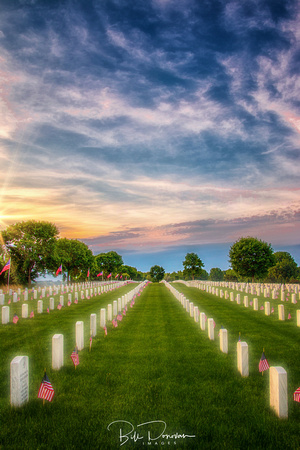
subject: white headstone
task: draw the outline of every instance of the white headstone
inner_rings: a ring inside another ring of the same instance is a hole
[[[300,310],[297,310],[297,326],[300,327]]]
[[[3,306],[2,309],[2,324],[6,324],[9,323],[9,316],[10,310],[9,306]]]
[[[37,299],[37,292],[38,294],[37,290],[34,290],[34,299]]]
[[[237,294],[236,298],[237,304],[240,304],[240,294]]]
[[[282,367],[276,366],[278,367],[270,367],[269,371],[270,381],[270,405],[275,411],[278,417],[283,418],[288,418],[288,408],[287,385],[287,373]]]
[[[228,336],[227,329],[223,328],[224,329],[220,329],[220,350],[224,353],[228,353]]]
[[[13,295],[13,301],[14,303],[18,301],[18,296],[16,292],[14,292]]]
[[[189,306],[190,306],[190,310],[189,313],[190,311],[190,316],[193,317],[194,317],[194,305],[192,301]]]
[[[54,297],[50,297],[49,302],[49,308],[50,310],[54,310]]]
[[[200,313],[200,326],[201,330],[205,330],[206,322],[205,317],[206,319],[205,313],[201,312],[203,313]]]
[[[96,314],[91,314],[90,317],[90,334],[92,337],[96,336],[97,328],[96,322],[97,318]]]
[[[19,407],[28,402],[29,398],[29,360],[28,356],[17,356],[11,361],[10,368],[10,402],[12,406]]]
[[[265,315],[270,315],[270,302],[266,302],[264,303]]]
[[[259,299],[255,298],[253,300],[253,309],[257,311],[258,309],[258,300]]]
[[[29,291],[25,290],[24,295],[24,301],[28,301],[28,292]]]
[[[42,312],[43,314],[43,301],[41,300],[40,299],[37,303],[37,313],[41,314]]]
[[[194,320],[195,322],[199,322],[199,311],[198,306],[194,306]]]
[[[52,367],[54,370],[58,370],[63,366],[64,362],[64,347],[63,349],[64,343],[64,338],[62,334],[54,334],[52,338]]]
[[[5,295],[1,293],[0,296],[0,305],[4,305],[5,297]]]
[[[106,326],[106,310],[105,308],[101,308],[100,313],[100,327],[103,328]]]
[[[26,303],[27,304],[22,304],[22,318],[28,318],[28,304]]]
[[[248,349],[248,346],[246,342],[240,342],[240,340],[237,344],[237,362],[238,370],[244,378],[249,376]]]
[[[112,306],[110,303],[107,307],[107,319],[108,321],[112,321]]]
[[[296,294],[293,293],[291,296],[291,302],[292,304],[296,304]]]
[[[249,306],[249,303],[248,296],[244,296],[244,306],[247,307]]]
[[[278,305],[278,316],[279,320],[280,320],[284,321],[285,319],[284,309],[284,305]]]
[[[118,298],[118,311],[119,313],[122,309],[122,299],[120,298]]]
[[[214,340],[214,322],[213,318],[208,318],[208,336],[210,340]]]
[[[115,317],[118,313],[118,303],[117,301],[113,301],[113,316]]]
[[[84,347],[84,322],[82,321],[77,321],[76,324],[76,345],[79,351],[83,349]]]
[[[60,302],[61,306],[64,306],[64,296],[62,295],[60,295]]]

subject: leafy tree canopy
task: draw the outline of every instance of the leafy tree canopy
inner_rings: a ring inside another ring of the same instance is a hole
[[[229,252],[229,256],[232,269],[240,276],[250,278],[254,281],[254,278],[263,278],[267,273],[269,268],[273,266],[275,261],[273,250],[269,244],[253,237],[245,237],[247,238],[242,238],[234,243],[231,247]]]
[[[95,257],[96,262],[97,266],[97,270],[105,272],[106,275],[116,272],[116,273],[120,271],[123,264],[123,260],[122,258],[117,252],[113,251],[110,251],[106,253],[101,253]]]
[[[204,265],[202,261],[196,253],[187,253],[183,262],[184,269],[183,274],[185,276],[190,277],[194,280],[195,276],[199,276],[201,275],[202,267],[204,267]]]
[[[24,222],[20,222],[10,226],[1,233],[5,244],[8,249],[19,282],[24,284],[29,283],[41,274],[45,274],[48,269],[52,270],[55,261],[54,254],[55,246],[59,232],[55,224],[44,221],[37,221],[32,220]]]
[[[281,283],[282,282],[284,283],[297,278],[297,265],[293,257],[287,252],[275,252],[274,256],[276,264],[268,270],[268,278],[273,282]]]
[[[85,278],[87,274],[89,268],[91,273],[95,266],[94,257],[92,252],[87,245],[80,241],[73,239],[62,238],[57,241],[55,251],[56,266],[62,264],[63,268],[63,272],[67,271],[67,282],[69,282],[70,277],[73,279]]]
[[[150,276],[152,281],[155,282],[160,282],[164,277],[165,271],[163,267],[156,265],[152,267],[151,266],[150,272]]]
[[[212,281],[222,281],[224,279],[224,275],[223,271],[219,268],[212,268],[210,271],[209,279]]]

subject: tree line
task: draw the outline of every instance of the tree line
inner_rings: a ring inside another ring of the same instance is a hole
[[[29,285],[40,275],[50,274],[55,275],[59,266],[66,282],[106,279],[133,279],[137,281],[146,279],[156,282],[166,279],[167,281],[198,279],[216,281],[262,281],[278,283],[300,282],[300,269],[289,252],[274,252],[271,245],[256,238],[251,237],[241,238],[232,245],[229,252],[230,269],[224,271],[219,268],[212,268],[209,274],[204,268],[204,263],[196,253],[187,253],[183,262],[183,270],[166,274],[164,268],[158,265],[152,266],[149,272],[142,272],[133,267],[124,264],[122,256],[114,251],[94,255],[87,245],[76,239],[60,238],[57,226],[51,222],[29,220],[16,223],[7,227],[0,235],[1,242],[0,253],[4,263],[11,259],[11,267],[10,272],[11,282],[16,284]],[[0,283],[4,284],[8,274],[4,272],[0,277]]]
[[[132,266],[124,265],[122,257],[117,252],[111,251],[94,255],[87,245],[76,239],[59,238],[59,230],[55,224],[48,222],[31,220],[16,223],[7,227],[1,234],[1,244],[0,253],[4,262],[11,260],[11,267],[10,272],[11,282],[16,284],[29,285],[41,275],[51,274],[55,275],[61,265],[64,279],[68,282],[101,279],[106,280],[109,275],[111,279],[128,279],[143,280],[145,275]],[[0,277],[0,282],[4,283],[8,275],[5,271]]]
[[[294,259],[289,252],[282,251],[278,252],[274,252],[270,244],[253,237],[242,237],[230,247],[229,254],[229,262],[231,267],[225,271],[218,268],[212,268],[209,273],[203,269],[204,265],[198,255],[194,253],[188,253],[183,262],[184,270],[165,274],[166,281],[174,281],[178,279],[188,280],[197,279],[215,281],[234,281],[282,283],[300,283],[300,269]]]

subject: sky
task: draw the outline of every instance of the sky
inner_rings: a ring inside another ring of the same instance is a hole
[[[181,270],[186,252],[197,252],[208,272],[212,267],[229,268],[228,252],[231,245],[241,237],[252,236],[272,244],[274,251],[289,251],[300,266],[300,119],[299,74],[300,52],[299,2],[291,0],[70,0],[0,0],[0,230],[18,221],[45,220],[56,224],[62,237],[81,239],[96,254],[113,250],[122,255],[124,262],[146,272],[154,264],[162,265],[166,271]]]

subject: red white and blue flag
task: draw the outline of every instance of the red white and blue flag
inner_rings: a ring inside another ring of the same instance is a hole
[[[38,398],[44,399],[50,402],[52,401],[54,394],[55,393],[53,388],[46,373],[45,371],[45,373],[41,383],[38,393]]]
[[[294,401],[299,402],[300,402],[300,386],[294,393],[293,395]]]
[[[88,268],[87,277],[88,279],[90,275],[90,272]]]
[[[62,265],[60,265],[56,272],[56,277],[61,271],[62,273]]]
[[[9,259],[9,260],[5,265],[2,270],[1,269],[0,275],[7,270],[11,269],[10,268],[11,259]]]
[[[263,351],[259,364],[259,372],[262,372],[269,369],[269,365],[265,355],[264,351]]]
[[[16,313],[15,315],[14,313],[13,322],[14,323],[16,324],[18,322],[19,318]]]
[[[77,346],[73,351],[71,355],[71,358],[74,364],[74,366],[80,365],[79,364],[79,358]]]
[[[97,277],[102,276],[103,276],[103,271],[98,274],[97,273]]]
[[[111,273],[106,277],[109,278],[112,276],[112,273]]]

